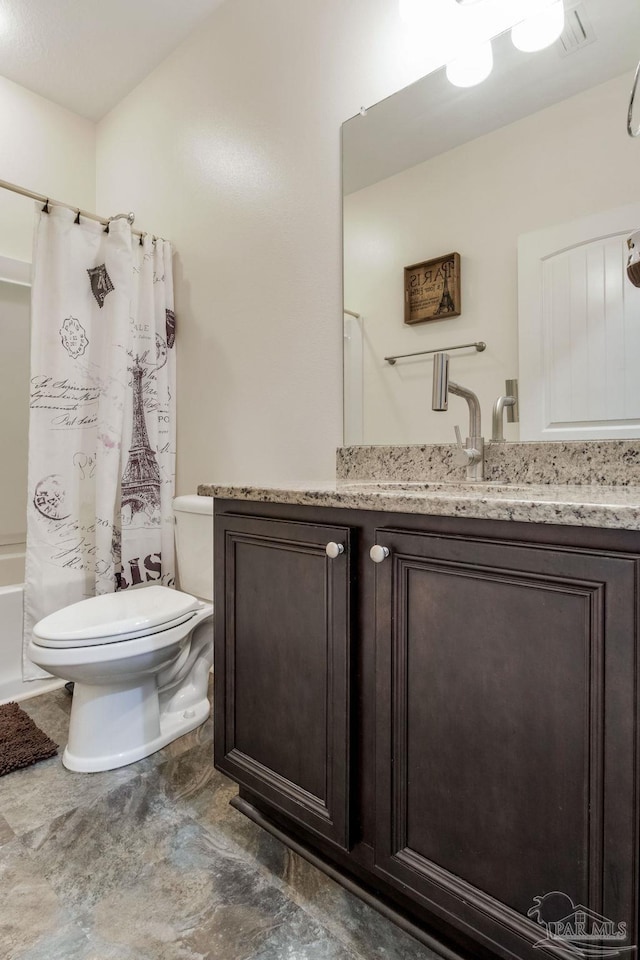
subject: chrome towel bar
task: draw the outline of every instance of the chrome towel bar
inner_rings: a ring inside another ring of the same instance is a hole
[[[475,348],[477,352],[483,352],[486,348],[486,343],[482,341],[461,344],[457,346],[452,346],[421,351],[401,355],[389,356],[383,357],[390,365],[394,365],[398,359],[452,351],[471,347]]]

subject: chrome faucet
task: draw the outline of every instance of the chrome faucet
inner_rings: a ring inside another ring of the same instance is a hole
[[[433,411],[448,411],[448,392],[462,397],[466,400],[469,408],[469,433],[463,446],[459,426],[455,427],[458,448],[455,458],[456,464],[467,467],[467,480],[480,481],[484,479],[484,440],[481,434],[481,412],[478,398],[473,392],[449,379],[449,364],[450,358],[447,353],[435,353],[434,360],[432,407]]]

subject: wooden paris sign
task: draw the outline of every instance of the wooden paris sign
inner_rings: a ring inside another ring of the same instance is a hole
[[[412,324],[460,316],[461,310],[460,279],[460,254],[452,253],[447,255],[405,267],[404,272],[405,310],[404,323]]]

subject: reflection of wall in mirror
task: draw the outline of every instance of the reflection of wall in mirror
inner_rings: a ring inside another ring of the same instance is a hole
[[[504,389],[504,379],[518,376],[517,291],[517,242],[520,234],[640,200],[637,144],[627,136],[624,122],[631,78],[625,74],[344,198],[345,301],[365,316],[363,363],[363,443],[398,443],[451,442],[455,422],[466,428],[467,411],[464,402],[453,397],[447,414],[431,412],[430,399],[432,366],[429,358],[401,361],[392,367],[382,357],[482,339],[489,344],[485,353],[463,352],[452,356],[451,377],[477,392],[482,405],[484,433],[488,436],[492,403]],[[403,322],[403,266],[435,256],[449,249],[459,250],[462,260],[462,316],[408,328]],[[506,439],[518,439],[518,424],[506,424]]]

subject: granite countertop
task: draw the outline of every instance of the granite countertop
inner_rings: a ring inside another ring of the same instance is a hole
[[[435,481],[360,481],[338,480],[329,481],[242,485],[230,484],[201,484],[197,491],[201,495],[233,500],[320,506],[445,516],[518,521],[616,529],[640,530],[640,484],[618,485],[527,483]]]

